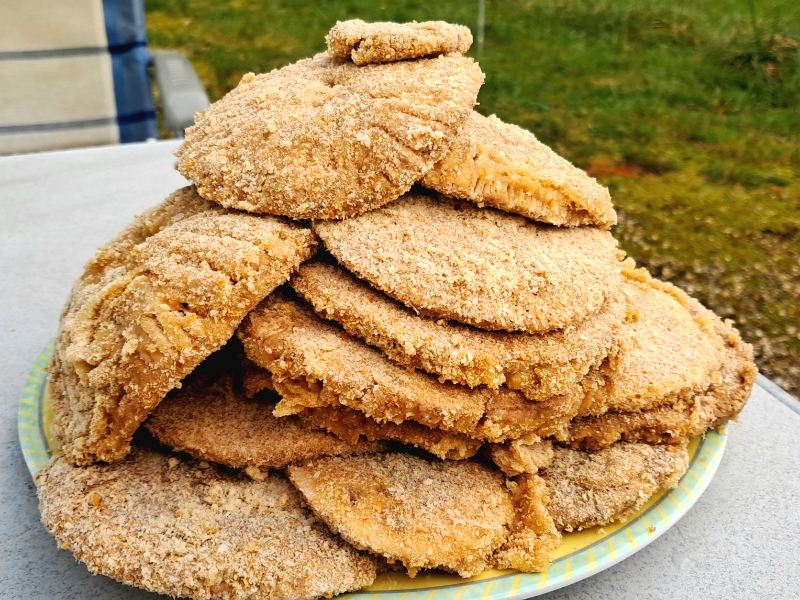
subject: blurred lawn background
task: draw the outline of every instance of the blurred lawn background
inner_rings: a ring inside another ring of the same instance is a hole
[[[796,395],[800,394],[800,25],[800,1],[765,2],[760,0],[571,0],[497,1],[486,2],[485,47],[480,55],[475,44],[471,52],[487,75],[477,110],[522,126],[609,187],[621,220],[614,232],[627,252],[657,276],[676,283],[724,317],[734,319],[746,339],[755,345],[760,369],[773,380]],[[244,73],[269,71],[325,49],[324,36],[335,21],[349,19],[406,21],[440,19],[467,25],[476,33],[478,0],[385,2],[365,0],[312,2],[259,0],[145,0],[150,47],[178,49],[192,60],[213,101],[235,87]]]

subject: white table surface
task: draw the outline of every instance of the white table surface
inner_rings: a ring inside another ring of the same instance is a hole
[[[27,372],[43,347],[54,336],[60,312],[72,283],[96,248],[129,223],[133,215],[157,203],[186,182],[172,167],[175,142],[160,142],[0,158],[0,598],[156,598],[151,594],[127,587],[101,576],[94,576],[67,551],[60,550],[39,522],[35,489],[24,462],[18,441],[16,411]],[[602,598],[800,598],[800,403],[761,378],[738,423],[732,424],[723,461],[709,488],[682,520],[651,545],[611,569],[544,597],[550,600]]]

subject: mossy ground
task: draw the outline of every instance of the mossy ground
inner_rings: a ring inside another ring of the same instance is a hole
[[[522,125],[610,187],[621,220],[615,231],[625,251],[660,277],[679,284],[723,316],[734,319],[746,339],[755,344],[761,370],[794,394],[800,394],[800,8],[795,0],[769,3],[744,0],[544,0],[486,3],[486,47],[472,50],[488,77],[480,95],[479,111]],[[400,21],[442,19],[469,25],[475,32],[478,2],[455,1],[427,2],[223,0],[145,0],[151,47],[180,49],[191,59],[214,100],[236,85],[245,71],[266,72],[324,49],[324,34],[336,21],[351,18]]]

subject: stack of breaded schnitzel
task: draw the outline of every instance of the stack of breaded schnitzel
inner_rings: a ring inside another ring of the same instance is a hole
[[[472,40],[468,28],[439,22],[403,24],[351,21],[337,24],[327,37],[329,51],[263,75],[246,74],[237,88],[198,116],[177,153],[177,169],[194,184],[176,192],[99,250],[74,287],[61,321],[48,387],[61,454],[36,476],[43,522],[58,541],[93,571],[159,593],[197,598],[311,599],[366,587],[384,569],[444,569],[468,578],[488,569],[546,570],[563,532],[622,520],[664,486],[675,486],[688,466],[687,440],[738,416],[757,376],[751,350],[734,329],[687,295],[627,261],[609,230],[617,219],[607,190],[524,130],[473,111],[484,75],[466,52]]]

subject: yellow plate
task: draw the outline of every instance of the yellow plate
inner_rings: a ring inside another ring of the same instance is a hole
[[[435,571],[423,572],[413,579],[402,573],[382,573],[373,585],[359,592],[340,596],[349,600],[513,600],[537,596],[581,580],[615,564],[641,549],[661,535],[687,512],[707,487],[720,463],[728,432],[724,427],[719,431],[709,431],[705,437],[692,440],[689,446],[690,466],[675,490],[662,490],[651,498],[641,509],[622,522],[609,526],[591,528],[583,531],[564,534],[562,543],[555,553],[555,560],[546,572],[531,574],[492,570],[470,579],[462,579],[455,575]],[[60,449],[49,434],[52,421],[52,410],[46,396],[46,372],[53,350],[52,342],[43,350],[30,371],[19,406],[18,423],[20,441],[25,460],[32,475],[42,468]]]

